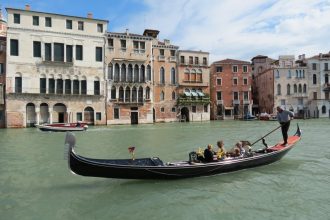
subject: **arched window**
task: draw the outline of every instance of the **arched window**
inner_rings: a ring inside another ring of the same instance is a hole
[[[305,78],[305,70],[303,70],[303,76],[301,77]]]
[[[197,77],[196,75],[197,79],[196,78],[197,82],[202,82],[202,70],[200,69],[198,69],[197,73]]]
[[[133,87],[132,92],[132,102],[137,102],[137,91],[136,87]]]
[[[112,86],[111,91],[111,99],[116,99],[116,90],[115,86]]]
[[[120,86],[119,91],[119,101],[123,102],[124,100],[124,90],[122,86]]]
[[[322,107],[322,111],[321,109],[322,113],[322,114],[326,114],[326,106],[324,104]]]
[[[299,78],[302,78],[302,70],[299,70]]]
[[[125,102],[130,102],[131,99],[130,94],[131,94],[130,87],[127,86],[125,90]]]
[[[185,69],[184,76],[184,81],[189,82],[190,80],[190,73],[189,69]]]
[[[190,79],[193,83],[194,82],[196,81],[196,71],[194,68],[191,72]]]
[[[165,70],[162,66],[160,69],[160,84],[165,84]]]
[[[305,83],[303,86],[303,93],[307,93],[307,85]]]
[[[281,85],[279,83],[277,86],[277,95],[281,95]]]
[[[140,82],[145,82],[145,67],[146,66],[142,65],[140,71],[140,80],[139,78]]]
[[[148,87],[146,87],[146,99],[149,100],[150,100],[150,88]]]
[[[119,64],[117,63],[115,64],[114,77],[114,81],[117,82],[119,81],[119,70],[120,72],[119,68]]]
[[[128,65],[127,82],[128,81],[129,82],[133,82],[133,68],[131,64]]]
[[[108,79],[112,80],[113,78],[112,71],[113,73],[113,67],[112,63],[109,63],[108,66]]]
[[[176,73],[175,68],[171,68],[171,84],[176,84]]]
[[[160,94],[160,101],[164,101],[165,95],[163,90]]]
[[[290,89],[291,91],[290,85],[291,84],[287,84],[287,95],[290,95]]]
[[[325,74],[325,83],[329,83],[329,78],[328,74]]]
[[[291,70],[288,70],[288,73],[287,78],[291,78]]]
[[[297,86],[298,85],[294,84],[294,93],[297,93]]]
[[[120,81],[122,82],[126,82],[126,65],[124,64],[122,64],[121,69],[121,77]]]
[[[316,74],[313,74],[313,83],[314,85],[317,84],[317,79]]]
[[[134,67],[134,82],[139,82],[139,66],[136,64]]]
[[[296,70],[296,78],[298,78],[298,70]]]
[[[100,95],[100,81],[98,77],[95,77],[94,82],[94,95]]]
[[[138,90],[138,102],[141,103],[143,102],[143,89],[141,85]]]
[[[151,67],[149,64],[147,67],[147,80],[150,81],[151,81]]]
[[[172,100],[175,100],[176,98],[176,94],[174,90],[172,93]]]
[[[279,70],[276,70],[276,73],[275,78],[280,78],[280,75]]]
[[[298,89],[298,93],[302,93],[302,86],[303,85],[299,84]]]

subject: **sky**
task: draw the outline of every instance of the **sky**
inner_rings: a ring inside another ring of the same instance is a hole
[[[131,33],[142,34],[145,29],[155,29],[160,31],[159,40],[167,39],[182,50],[199,50],[210,53],[210,61],[212,62],[228,58],[249,61],[256,55],[265,55],[277,60],[279,55],[299,55],[304,54],[309,57],[330,51],[330,0],[33,0],[26,1],[20,0],[1,0],[0,4],[3,12],[7,7],[24,9],[26,4],[31,5],[31,10],[85,17],[88,12],[92,12],[95,18],[109,20],[108,32],[125,32],[127,28]]]

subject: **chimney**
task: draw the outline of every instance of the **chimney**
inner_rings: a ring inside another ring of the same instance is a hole
[[[25,6],[25,10],[30,11],[31,8],[29,4],[26,4]]]
[[[126,29],[126,34],[128,37],[129,33],[129,29]]]
[[[87,15],[87,19],[88,18],[92,19],[93,17],[93,15],[90,11]]]

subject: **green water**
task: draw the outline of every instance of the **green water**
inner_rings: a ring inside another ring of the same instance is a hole
[[[64,133],[44,133],[36,129],[0,129],[0,219],[111,219],[236,219],[330,219],[330,144],[329,139],[330,119],[295,120],[303,130],[302,140],[280,161],[270,165],[232,173],[213,176],[171,181],[141,180],[125,180],[82,177],[71,174],[64,159]],[[251,121],[219,121],[202,123],[172,123],[151,125],[92,127],[86,132],[76,133],[78,144],[77,153],[85,156],[99,158],[129,158],[127,147],[136,146],[136,157],[158,156],[165,162],[170,161],[188,159],[188,153],[193,149],[204,147],[209,143],[215,144],[218,139],[224,139],[227,149],[238,140],[256,140],[278,126],[277,122]],[[269,144],[281,139],[280,130],[267,137]],[[290,129],[291,135],[296,130],[293,122]]]

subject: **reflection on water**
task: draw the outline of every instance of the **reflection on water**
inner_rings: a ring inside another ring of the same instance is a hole
[[[296,120],[303,130],[302,141],[279,162],[266,166],[220,175],[178,180],[122,180],[84,177],[73,175],[67,170],[67,162],[63,160],[64,139],[65,133],[43,133],[34,128],[26,129],[0,129],[0,219],[149,219],[213,219],[303,219],[327,219],[330,212],[329,204],[330,200],[328,193],[330,189],[329,169],[330,165],[330,152],[328,142],[330,120]],[[190,151],[211,144],[215,145],[217,140],[223,139],[228,150],[238,140],[248,140],[253,142],[278,126],[277,122],[251,121],[218,121],[199,123],[177,123],[131,126],[90,127],[87,132],[76,133],[78,146],[77,152],[82,155],[98,158],[129,158],[128,146],[136,146],[136,157],[159,156],[163,161],[186,160]],[[282,138],[279,130],[266,138],[269,144],[276,142]],[[292,122],[290,132],[294,134],[295,126]],[[259,142],[254,148],[262,147]]]

